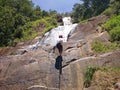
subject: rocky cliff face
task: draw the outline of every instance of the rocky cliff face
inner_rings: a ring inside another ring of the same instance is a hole
[[[91,49],[91,43],[95,40],[100,40],[103,42],[109,42],[109,36],[107,32],[101,30],[100,26],[99,25],[105,22],[108,19],[104,16],[99,16],[91,19],[87,22],[83,24],[79,24],[76,28],[76,29],[70,36],[68,42],[62,44],[64,48],[62,56],[60,56],[59,57],[57,49],[53,54],[51,50],[53,48],[49,46],[42,46],[35,50],[26,51],[24,48],[22,49],[13,50],[11,54],[12,55],[2,56],[0,58],[0,90],[83,90],[83,86],[84,80],[83,81],[85,71],[88,66],[120,66],[120,51],[116,51],[107,53],[100,55],[95,55],[93,51]],[[62,66],[62,68],[59,67]]]

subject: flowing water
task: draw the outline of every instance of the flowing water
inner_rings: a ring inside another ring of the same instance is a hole
[[[44,38],[43,36],[42,40],[40,40],[36,43],[32,45],[29,46],[30,49],[38,48],[38,46],[44,45],[48,45],[55,46],[59,40],[59,35],[62,35],[63,36],[62,40],[63,42],[67,42],[69,34],[73,32],[73,31],[77,25],[78,24],[72,24],[71,19],[71,17],[64,17],[63,20],[63,26],[59,26],[55,28],[44,34]]]

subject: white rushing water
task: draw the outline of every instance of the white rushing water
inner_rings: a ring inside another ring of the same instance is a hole
[[[63,20],[64,26],[58,26],[58,27],[53,29],[49,32],[45,34],[45,38],[46,37],[44,41],[41,43],[45,44],[49,44],[53,46],[57,45],[56,44],[59,40],[59,35],[62,35],[63,36],[62,40],[64,41],[62,42],[67,42],[68,36],[70,33],[71,32],[74,30],[77,24],[72,24],[71,22],[71,18],[69,17],[64,17]]]
[[[30,45],[29,48],[36,48],[41,45],[48,45],[55,46],[59,40],[60,40],[59,35],[62,35],[63,36],[62,40],[63,42],[67,42],[68,36],[75,28],[77,25],[78,24],[72,24],[71,19],[71,17],[64,17],[63,20],[63,24],[65,25],[61,26],[57,26],[59,27],[53,29],[46,33],[45,34],[41,41],[39,41],[35,44],[34,45]]]

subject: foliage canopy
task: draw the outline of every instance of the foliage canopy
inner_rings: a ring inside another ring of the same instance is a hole
[[[57,26],[57,16],[59,16],[57,12],[54,10],[50,10],[49,12],[41,9],[39,6],[34,7],[33,3],[29,0],[0,0],[0,46],[13,46],[16,42],[21,41],[27,40],[33,38],[41,32],[36,32],[34,28],[36,24],[33,24],[37,22],[38,26],[41,22],[45,22],[42,24],[45,24],[43,28],[47,28],[42,32],[45,32],[56,26]]]

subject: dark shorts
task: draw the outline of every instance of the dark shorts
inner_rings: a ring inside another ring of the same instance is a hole
[[[57,43],[56,48],[57,46],[58,51],[61,53],[63,51],[63,47],[61,43]]]

